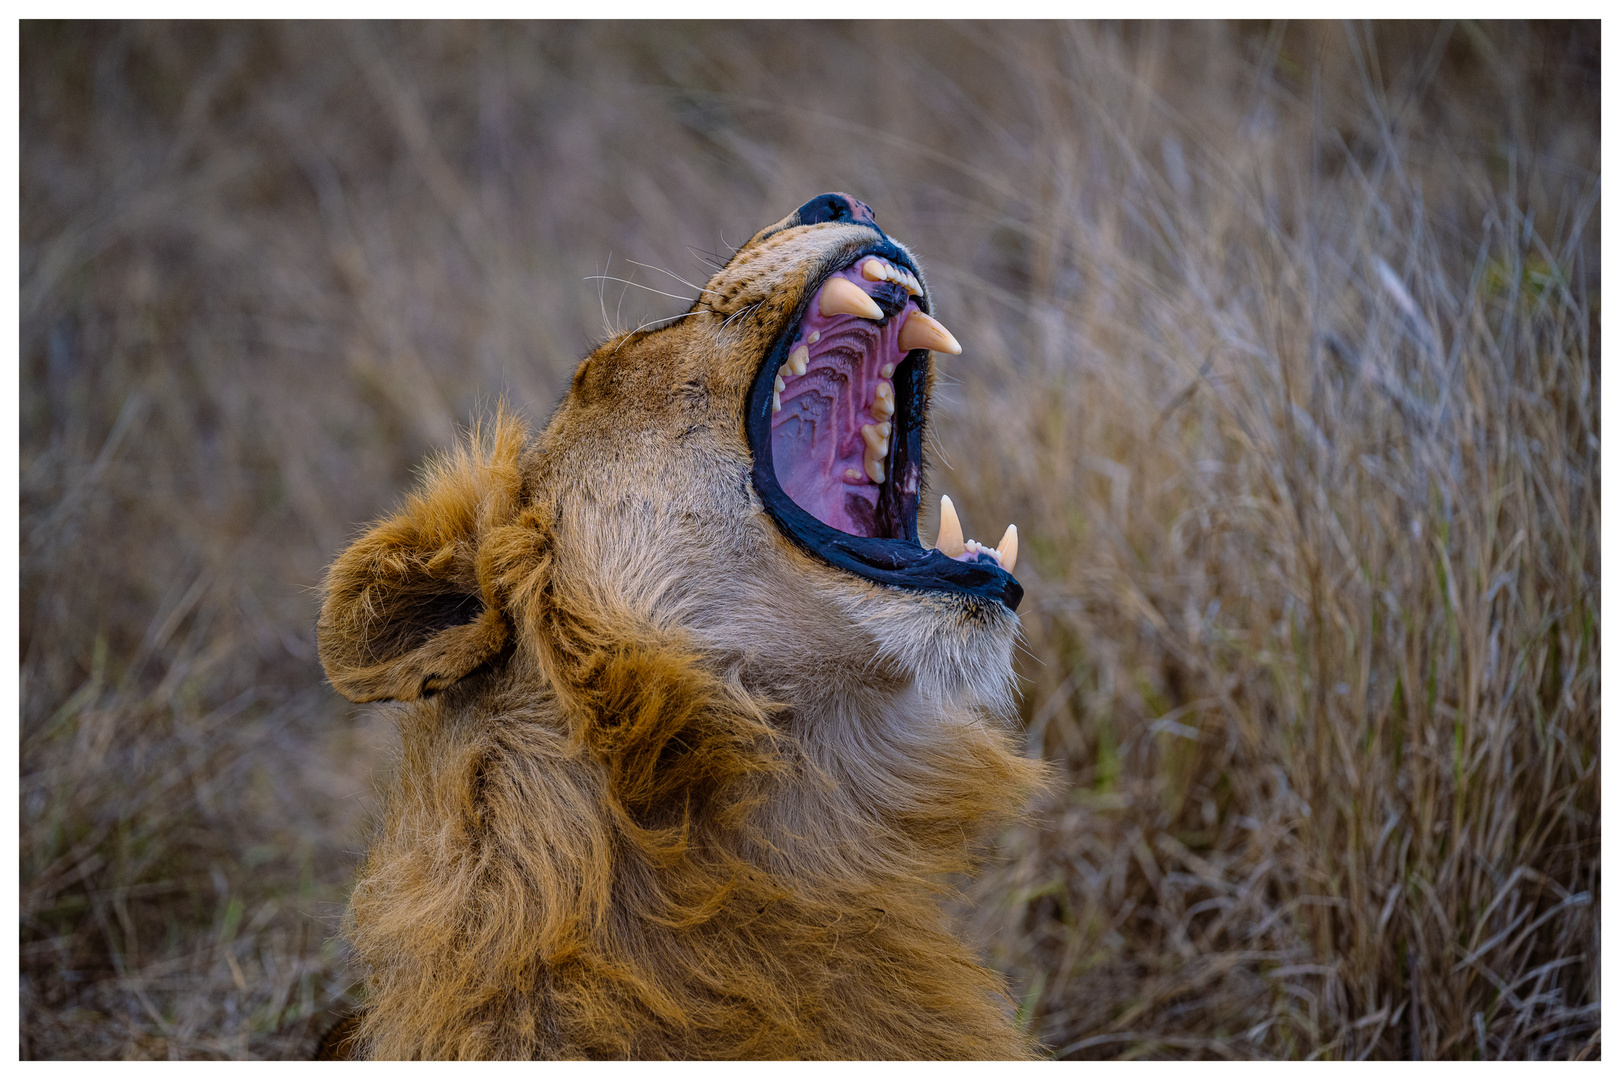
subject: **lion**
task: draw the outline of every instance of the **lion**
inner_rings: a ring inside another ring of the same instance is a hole
[[[368,1058],[1020,1058],[1035,1054],[999,976],[977,961],[945,908],[955,881],[976,867],[986,834],[1014,818],[1044,775],[1009,732],[1017,626],[1016,529],[994,548],[965,539],[948,498],[934,546],[923,546],[917,531],[933,353],[961,350],[932,307],[922,270],[858,199],[831,192],[751,237],[710,280],[685,315],[608,339],[579,364],[566,397],[537,436],[504,409],[436,465],[399,512],[370,528],[329,567],[316,635],[329,682],[353,702],[394,701],[402,746],[377,831],[353,889],[344,931],[366,972],[363,1007],[333,1030],[324,1052]]]

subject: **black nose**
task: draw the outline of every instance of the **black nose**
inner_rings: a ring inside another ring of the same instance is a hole
[[[868,205],[850,195],[840,192],[821,194],[803,204],[796,213],[800,224],[804,225],[831,222],[846,222],[866,224],[881,232],[875,221],[875,215]]]

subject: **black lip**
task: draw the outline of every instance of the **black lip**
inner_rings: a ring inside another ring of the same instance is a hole
[[[884,237],[827,266],[806,291],[789,324],[765,355],[748,398],[745,431],[753,456],[752,479],[766,509],[783,533],[807,552],[866,579],[914,590],[957,593],[997,601],[1015,612],[1024,594],[1021,584],[986,555],[973,562],[962,562],[921,546],[916,535],[915,500],[907,507],[898,493],[902,471],[917,469],[920,494],[921,445],[926,413],[926,387],[931,361],[928,349],[912,350],[897,368],[894,379],[896,394],[896,438],[890,476],[879,509],[899,516],[903,539],[862,538],[830,527],[794,503],[779,486],[774,469],[770,421],[774,374],[785,361],[790,343],[811,299],[830,275],[869,255],[878,255],[917,274],[917,267],[901,249]],[[928,312],[926,295],[917,299],[923,311]]]

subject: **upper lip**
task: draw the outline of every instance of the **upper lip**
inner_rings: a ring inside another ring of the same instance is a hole
[[[793,501],[779,483],[773,458],[771,417],[778,372],[788,362],[790,348],[813,299],[831,277],[874,255],[909,273],[913,284],[920,279],[914,263],[902,249],[885,239],[878,239],[829,264],[806,291],[787,326],[766,352],[748,397],[745,430],[753,457],[753,481],[766,509],[783,533],[807,552],[835,566],[872,581],[910,589],[965,594],[999,602],[1015,610],[1022,597],[1022,586],[990,557],[965,562],[918,543],[917,512],[922,473],[921,439],[926,417],[928,375],[932,361],[928,348],[912,348],[893,374],[894,404],[891,443],[884,447],[889,467],[881,471],[880,511],[889,519],[889,536],[860,536],[832,527]],[[926,293],[914,297],[918,310],[927,313],[929,305]],[[898,312],[885,311],[879,325],[886,323]]]

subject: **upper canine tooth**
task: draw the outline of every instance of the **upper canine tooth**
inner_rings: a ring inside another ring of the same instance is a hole
[[[920,311],[913,310],[908,314],[898,339],[898,346],[903,352],[923,348],[954,355],[961,354],[961,346],[954,337],[941,323]]]
[[[1018,551],[1018,537],[1016,525],[1010,523],[996,550],[1004,569],[1010,573],[1015,567]]]
[[[802,344],[790,353],[786,366],[794,376],[801,376],[806,373],[809,355],[807,346]]]
[[[862,277],[875,282],[888,280],[890,276],[890,271],[880,259],[873,257],[865,260],[861,266]]]
[[[847,278],[833,277],[827,282],[822,291],[819,306],[820,313],[824,318],[842,314],[850,314],[877,321],[883,317],[882,309],[865,291]]]
[[[962,554],[966,549],[959,519],[952,503],[948,496],[941,496],[939,530],[935,547],[947,556],[954,558]]]

